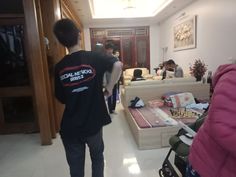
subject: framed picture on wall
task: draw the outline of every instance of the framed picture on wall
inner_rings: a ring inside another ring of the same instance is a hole
[[[173,26],[173,30],[174,46],[174,51],[196,48],[196,15],[188,17],[187,17],[183,19],[177,23]]]

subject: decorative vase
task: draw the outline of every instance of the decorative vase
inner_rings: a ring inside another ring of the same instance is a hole
[[[205,84],[206,82],[206,78],[204,76],[202,79],[202,83]]]
[[[202,76],[196,76],[196,80],[197,82],[202,80]]]
[[[212,71],[209,71],[208,74],[207,79],[207,83],[212,84]]]

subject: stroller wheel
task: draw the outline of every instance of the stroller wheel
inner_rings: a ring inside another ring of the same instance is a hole
[[[159,175],[160,177],[164,177],[163,170],[161,169],[159,169]]]
[[[159,176],[162,177],[180,177],[174,172],[173,174],[173,172],[169,167],[165,165],[166,166],[164,166],[160,169],[159,170]]]

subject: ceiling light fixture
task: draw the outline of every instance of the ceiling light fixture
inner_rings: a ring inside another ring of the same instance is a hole
[[[124,5],[124,9],[131,9],[136,8],[135,4],[135,0],[125,0],[123,1]]]
[[[92,17],[95,19],[118,18],[136,18],[147,17],[151,17],[155,16],[173,1],[174,0],[111,0],[89,0],[90,10],[91,8]]]

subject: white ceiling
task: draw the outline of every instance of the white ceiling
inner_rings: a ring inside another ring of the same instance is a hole
[[[105,27],[103,26],[109,27],[113,27],[117,26],[118,27],[125,26],[144,25],[148,25],[155,24],[169,17],[182,9],[188,5],[197,0],[174,0],[161,11],[156,15],[154,17],[136,18],[119,18],[99,19],[93,19],[92,16],[89,4],[89,0],[69,0],[74,8],[75,11],[79,17],[84,27]],[[106,7],[106,4],[104,4],[104,7]],[[113,8],[115,7],[110,7]]]
[[[90,4],[90,9],[92,9],[92,17],[95,18],[105,19],[108,18],[133,18],[148,17],[152,17],[154,16],[174,0],[89,0]],[[104,4],[106,4],[105,8]]]

